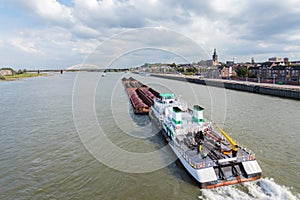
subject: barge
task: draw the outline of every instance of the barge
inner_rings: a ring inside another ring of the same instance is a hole
[[[122,80],[124,86],[133,108],[134,113],[137,114],[148,114],[152,105],[153,105],[154,101],[159,98],[159,93],[153,89],[143,84],[135,79],[131,77],[127,79],[125,76]]]

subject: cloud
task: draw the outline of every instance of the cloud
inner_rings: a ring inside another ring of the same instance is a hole
[[[105,1],[89,0],[91,1],[79,0],[75,0],[74,13],[78,21],[80,21],[85,24],[95,29],[99,29],[117,27],[134,28],[143,27],[145,24],[142,12],[137,9],[134,5],[132,5],[126,1],[123,2],[110,0]]]
[[[36,48],[35,44],[29,41],[25,41],[21,38],[14,38],[9,41],[9,43],[10,45],[15,47],[26,53],[42,53]]]
[[[180,35],[184,35],[203,49],[209,60],[213,48],[217,48],[221,60],[225,61],[237,57],[249,60],[253,56],[261,59],[269,53],[275,56],[290,56],[297,59],[297,52],[299,48],[299,36],[300,26],[298,22],[300,15],[300,2],[296,0],[276,1],[251,1],[229,0],[225,3],[221,0],[201,1],[197,0],[185,1],[168,0],[164,1],[153,0],[149,1],[129,0],[29,0],[4,0],[4,4],[0,8],[1,22],[9,21],[10,23],[1,27],[2,36],[0,40],[9,42],[1,43],[4,49],[10,48],[11,53],[20,55],[19,61],[14,61],[13,64],[19,64],[26,61],[26,57],[30,54],[32,59],[41,64],[52,66],[56,64],[65,66],[78,61],[91,53],[101,42],[105,43],[109,38],[113,38],[109,48],[103,49],[102,55],[109,55],[105,58],[109,58],[132,48],[133,50],[136,46],[155,47],[176,51],[189,56],[189,60],[196,61],[203,58],[203,54],[196,51],[190,46],[186,42]],[[167,30],[173,30],[179,34],[168,34],[172,31],[161,34],[157,31],[139,31],[142,37],[138,36],[133,37],[125,33],[122,39],[113,37],[123,32],[142,29],[146,27],[163,27]],[[134,63],[143,63],[147,58],[144,53],[134,53]],[[2,56],[1,60],[6,62],[13,60]],[[157,62],[163,61],[166,54],[163,54]],[[147,55],[152,52],[156,55],[157,51],[151,51],[147,50]],[[168,60],[172,59],[172,53],[168,53]],[[125,54],[129,57],[133,54]]]
[[[100,35],[99,31],[90,27],[86,26],[82,24],[78,24],[74,25],[71,31],[73,34],[79,38],[83,38],[87,39],[91,38],[95,38]]]
[[[66,6],[62,4],[61,4],[55,0],[42,0],[44,1],[36,0],[18,0],[16,3],[16,0],[13,0],[14,2],[23,8],[27,10],[34,13],[38,16],[45,22],[49,23],[53,23],[55,25],[66,25],[71,24],[75,22],[72,14],[73,12],[72,8]]]
[[[170,55],[173,55],[173,62],[185,63],[186,62],[190,63],[196,60],[207,59],[209,57],[201,47],[191,39],[175,31],[163,28],[143,28],[129,31],[116,35],[101,43],[89,56],[86,61],[88,63],[105,67],[111,66],[112,62],[116,68],[116,63],[120,64],[120,59],[122,56],[122,60],[127,60],[123,57],[132,57],[132,63],[139,63],[140,65],[151,60],[154,62],[165,62],[170,61]],[[157,52],[161,52],[161,55],[157,61],[152,58],[157,57]],[[149,55],[149,52],[154,52],[153,56]],[[137,55],[141,55],[139,59],[137,59]],[[119,60],[118,63],[114,61]],[[146,55],[148,56],[141,56]]]

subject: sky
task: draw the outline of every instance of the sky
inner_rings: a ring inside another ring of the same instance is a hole
[[[300,60],[300,0],[273,1],[275,0],[253,0],[249,1],[241,0],[211,0],[207,1],[193,0],[188,1],[172,0],[149,0],[145,1],[135,0],[0,0],[0,66],[11,66],[15,68],[38,69],[57,69],[85,65],[98,66],[102,68],[115,67],[134,67],[147,63],[190,63],[210,59],[215,47],[220,61],[234,60],[236,62],[249,62],[253,56],[256,62],[267,61],[269,57],[287,57],[291,60]]]

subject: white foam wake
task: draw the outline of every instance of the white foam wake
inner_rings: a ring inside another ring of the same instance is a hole
[[[209,200],[252,200],[256,199],[271,200],[296,200],[300,199],[300,194],[295,195],[291,192],[289,188],[279,185],[271,178],[263,178],[259,180],[252,182],[248,182],[241,184],[222,187],[211,189],[201,189],[202,195],[198,199]]]

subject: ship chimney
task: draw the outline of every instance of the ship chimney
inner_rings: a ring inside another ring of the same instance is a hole
[[[202,108],[202,107],[198,105],[194,105],[193,108],[193,119],[194,121],[199,123],[202,122],[203,124],[204,120],[203,113],[204,108]]]
[[[178,107],[173,107],[172,112],[172,123],[175,128],[176,126],[176,129],[180,128],[182,123],[182,118],[181,109]]]

